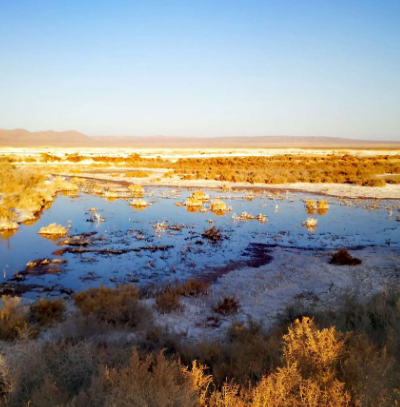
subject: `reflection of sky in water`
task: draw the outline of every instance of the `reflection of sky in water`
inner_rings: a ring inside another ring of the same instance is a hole
[[[68,261],[66,270],[60,274],[35,277],[28,276],[25,282],[46,285],[60,285],[78,290],[102,282],[109,284],[110,278],[119,282],[133,280],[141,283],[156,282],[187,278],[211,266],[222,266],[233,260],[240,260],[242,252],[250,242],[310,248],[334,248],[361,245],[385,245],[400,246],[400,223],[394,218],[400,214],[397,209],[393,209],[393,216],[389,216],[389,207],[399,208],[399,201],[378,201],[378,209],[366,210],[372,201],[359,201],[350,207],[339,205],[343,201],[331,198],[329,212],[323,215],[307,215],[303,199],[320,199],[309,194],[290,194],[286,200],[269,200],[265,193],[263,198],[255,197],[253,201],[244,200],[245,194],[235,193],[208,192],[213,196],[240,196],[242,199],[222,199],[234,210],[224,216],[218,216],[212,213],[188,213],[185,207],[176,207],[175,202],[183,202],[191,192],[181,189],[179,199],[166,194],[163,199],[161,193],[169,189],[153,188],[154,196],[143,198],[154,204],[142,211],[132,209],[127,201],[120,200],[109,202],[97,196],[83,195],[77,198],[60,196],[49,210],[45,211],[37,222],[31,226],[21,225],[19,231],[11,237],[0,241],[0,266],[7,280],[15,273],[24,269],[27,262],[38,258],[53,257],[51,253],[60,248],[56,243],[37,234],[40,228],[54,222],[64,225],[70,220],[72,224],[70,235],[96,231],[98,237],[105,235],[106,239],[92,247],[104,249],[109,248],[119,249],[157,245],[173,245],[174,249],[153,252],[148,251],[130,252],[122,255],[76,254],[67,253],[63,255]],[[220,243],[212,244],[201,238],[200,234],[210,226],[208,219],[213,219],[212,225],[222,229],[227,238]],[[256,220],[244,222],[232,221],[232,214],[239,214],[245,211],[256,216],[260,213],[267,215],[268,223],[262,224]],[[180,231],[168,231],[157,238],[153,224],[167,220],[169,225],[184,224],[185,228]],[[87,210],[94,206],[107,221],[99,224],[85,221],[94,215]],[[313,234],[301,225],[309,216],[318,219],[318,226]],[[98,277],[95,282],[81,280],[94,275]],[[145,239],[139,240],[138,230],[142,231]],[[196,244],[197,240],[203,240],[204,245]],[[133,228],[137,232],[127,232]]]

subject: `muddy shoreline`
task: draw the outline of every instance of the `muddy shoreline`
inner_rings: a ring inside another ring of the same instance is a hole
[[[90,175],[76,174],[63,174],[67,177],[75,177],[85,179],[91,181],[104,182],[125,187],[133,183],[146,187],[175,188],[201,188],[216,191],[221,190],[222,185],[229,187],[233,191],[247,190],[248,191],[267,191],[285,193],[285,192],[296,193],[309,193],[314,195],[332,197],[342,199],[365,199],[388,200],[400,200],[400,185],[387,185],[384,187],[364,187],[347,184],[312,184],[306,183],[268,185],[269,184],[256,184],[225,182],[211,180],[191,181],[176,179],[168,181],[164,179],[158,182],[150,182],[145,178],[133,178],[128,180],[125,178],[108,176],[102,172],[96,177],[91,171]]]

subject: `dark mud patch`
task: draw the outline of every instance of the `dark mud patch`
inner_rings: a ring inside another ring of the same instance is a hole
[[[9,282],[5,282],[1,284],[0,285],[0,294],[2,295],[17,296],[21,296],[29,292],[35,291],[40,292],[43,290],[44,286],[36,284],[25,284]]]
[[[92,245],[93,241],[92,237],[98,233],[96,232],[93,232],[89,233],[83,233],[78,235],[74,235],[70,236],[63,240],[59,242],[58,241],[58,245],[79,246],[85,246]],[[101,240],[101,238],[97,239],[95,240]]]
[[[69,247],[64,249],[58,250],[52,253],[54,255],[61,255],[65,253],[80,254],[89,253],[93,253],[101,255],[120,255],[125,254],[131,252],[138,252],[142,250],[147,250],[153,253],[157,251],[166,251],[175,247],[172,245],[163,245],[159,246],[145,246],[132,248],[122,249],[109,249],[111,248],[104,249],[90,248],[78,247],[80,248]]]
[[[257,268],[269,263],[273,258],[270,254],[271,250],[270,245],[259,243],[251,243],[245,250],[242,254],[242,256],[250,257],[246,264],[248,266]]]
[[[27,276],[31,276],[36,277],[45,275],[50,274],[57,274],[61,273],[64,269],[60,266],[64,264],[68,261],[65,259],[59,258],[53,259],[41,258],[28,262],[24,270],[15,273],[11,279],[13,281],[24,281]]]
[[[207,270],[203,274],[199,279],[199,281],[210,284],[213,283],[220,278],[220,277],[238,269],[245,267],[251,267],[256,268],[260,267],[269,263],[273,260],[273,256],[271,254],[271,245],[264,244],[260,243],[251,243],[245,250],[241,255],[247,259],[231,262],[224,266],[216,267]]]

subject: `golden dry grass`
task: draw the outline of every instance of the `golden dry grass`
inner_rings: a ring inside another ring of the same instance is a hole
[[[18,229],[18,224],[6,218],[0,218],[0,231],[3,231],[14,230]]]
[[[201,207],[203,205],[203,201],[196,198],[192,196],[189,196],[185,202],[185,205],[188,207]]]
[[[0,340],[14,340],[20,333],[28,324],[28,310],[20,304],[21,300],[19,298],[15,298],[7,296],[1,296],[0,317]]]
[[[134,199],[130,201],[129,204],[134,207],[146,207],[148,205],[147,201],[146,201],[142,199]]]
[[[59,298],[54,300],[42,298],[39,301],[31,305],[30,310],[30,318],[41,325],[47,325],[61,320],[65,311],[66,311],[66,306],[63,300]]]
[[[209,200],[210,198],[210,196],[202,191],[201,190],[197,190],[191,194],[191,197],[198,200]]]
[[[220,199],[216,199],[211,201],[210,202],[210,210],[213,211],[225,211],[227,207],[225,203],[221,200]]]
[[[361,157],[337,154],[339,155],[315,156],[285,155],[279,155],[268,157],[224,157],[201,159],[190,158],[180,159],[169,167],[174,169],[174,173],[185,179],[209,179],[221,181],[275,184],[303,182],[320,183],[351,183],[366,186],[383,186],[388,182],[400,182],[394,177],[377,177],[387,174],[400,174],[400,155],[387,156]]]
[[[316,229],[317,223],[318,225],[318,220],[313,218],[307,218],[306,221],[303,222],[302,226],[306,227],[309,231],[315,231]]]
[[[129,191],[130,190],[133,197],[140,198],[144,195],[144,190],[143,186],[134,184],[132,184],[128,186]]]
[[[59,332],[64,335],[60,341],[33,341],[27,336],[2,348],[0,356],[0,383],[3,403],[8,406],[110,406],[121,407],[131,405],[159,407],[299,407],[303,406],[316,407],[392,407],[400,404],[400,381],[398,352],[400,340],[400,334],[396,327],[400,321],[399,292],[385,291],[362,303],[343,303],[341,308],[315,315],[314,319],[307,317],[281,321],[274,329],[264,332],[260,325],[250,320],[246,323],[233,323],[223,336],[211,341],[189,342],[185,336],[180,340],[169,332],[153,325],[147,330],[130,322],[143,315],[143,310],[138,310],[138,292],[133,288],[102,289],[100,293],[92,289],[80,296],[80,308],[85,317],[77,315],[59,325]],[[21,307],[18,299],[3,298],[3,306],[0,310],[0,332],[6,340],[15,340],[26,331],[27,310]],[[108,324],[100,339],[93,319]],[[129,325],[129,334],[116,340],[122,332],[117,328]],[[214,321],[226,316],[214,316]],[[84,331],[88,337],[80,336]]]
[[[150,320],[151,316],[145,307],[139,303],[139,289],[136,289],[133,285],[119,286],[115,288],[107,287],[101,284],[99,288],[90,288],[86,291],[82,291],[75,294],[74,300],[76,305],[85,316],[92,315],[100,321],[115,325],[126,325],[133,327]]]
[[[153,172],[151,171],[144,171],[139,170],[135,171],[132,171],[126,172],[124,176],[128,178],[146,178],[150,176]]]
[[[60,236],[64,236],[68,234],[68,230],[67,228],[62,226],[63,225],[57,225],[56,223],[52,223],[46,227],[42,227],[38,233],[38,234],[45,235]]]

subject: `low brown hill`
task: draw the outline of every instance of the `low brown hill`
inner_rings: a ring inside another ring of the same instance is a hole
[[[343,138],[325,137],[278,136],[237,137],[209,137],[205,138],[195,137],[154,136],[145,137],[135,136],[97,136],[92,138],[99,146],[132,147],[181,148],[285,148],[396,148],[400,148],[400,142],[391,142],[364,140],[356,140]]]
[[[51,130],[47,131],[31,132],[23,129],[5,130],[0,130],[0,147],[119,147],[154,148],[276,148],[368,148],[400,149],[400,142],[391,142],[364,140],[356,140],[343,138],[325,137],[266,136],[250,137],[212,137],[208,138],[194,137],[154,136],[149,137],[131,136],[102,136],[90,137],[77,131],[56,132]]]
[[[23,129],[5,130],[0,129],[0,146],[9,147],[32,147],[41,146],[58,147],[71,146],[75,147],[84,146],[89,146],[94,144],[93,140],[89,137],[77,131],[72,130],[70,131],[58,132],[50,130],[49,131],[31,132]]]

